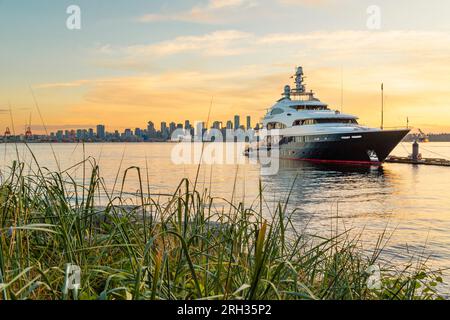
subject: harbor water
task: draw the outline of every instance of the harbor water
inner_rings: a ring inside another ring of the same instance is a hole
[[[228,199],[235,198],[243,201],[249,206],[257,199],[260,178],[262,182],[268,213],[273,209],[278,201],[284,201],[290,193],[289,207],[295,227],[310,234],[328,234],[332,232],[349,230],[354,234],[360,234],[364,248],[370,250],[383,232],[387,231],[383,258],[401,266],[419,260],[427,260],[431,269],[443,271],[445,285],[440,290],[449,293],[450,274],[447,270],[450,266],[450,167],[422,166],[388,163],[380,167],[324,165],[297,161],[281,161],[278,174],[262,177],[259,165],[254,163],[201,165],[198,180],[199,187],[208,188],[214,196]],[[173,192],[181,180],[186,177],[194,181],[199,167],[195,164],[174,165],[171,156],[174,144],[170,143],[99,143],[95,144],[30,144],[29,146],[40,165],[50,170],[66,170],[89,156],[100,165],[101,174],[110,188],[116,183],[121,184],[125,169],[132,166],[141,166],[146,181],[148,176],[151,194]],[[0,167],[3,179],[13,161],[18,158],[32,168],[34,161],[29,149],[23,144],[1,144],[0,149]],[[450,159],[450,143],[422,143],[420,151],[424,157],[437,157]],[[138,189],[136,171],[131,171],[128,175],[123,188],[131,194]],[[406,156],[413,151],[410,143],[402,143],[391,153],[398,156]],[[82,165],[69,171],[79,179],[83,178]]]

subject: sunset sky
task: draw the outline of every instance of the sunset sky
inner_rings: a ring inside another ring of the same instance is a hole
[[[342,81],[344,96],[344,111],[358,115],[361,123],[373,126],[380,125],[380,84],[384,81],[386,100],[385,124],[389,127],[404,126],[408,116],[411,125],[429,132],[450,132],[450,0],[201,0],[39,0],[0,0],[0,134],[14,123],[15,133],[22,133],[30,118],[34,132],[42,132],[42,122],[33,101],[33,91],[39,104],[43,120],[49,130],[87,128],[103,123],[109,130],[142,127],[150,120],[158,124],[162,121],[205,121],[213,97],[211,119],[226,120],[237,114],[252,116],[255,122],[279,98],[284,85],[290,83],[296,65],[302,65],[306,72],[308,88],[314,90],[322,101],[329,103],[331,108],[340,109]],[[81,30],[70,30],[66,28],[67,7],[73,3],[81,8]],[[381,29],[370,29],[367,25],[369,5],[378,5],[381,9]]]

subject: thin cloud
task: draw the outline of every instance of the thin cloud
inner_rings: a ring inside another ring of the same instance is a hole
[[[102,57],[98,62],[104,64],[106,59],[110,59],[115,60],[110,65],[120,66],[120,67],[128,65],[133,67],[141,62],[147,64],[151,60],[168,57],[173,55],[190,53],[197,54],[204,57],[219,57],[234,56],[246,53],[250,48],[246,44],[252,42],[255,35],[237,30],[221,30],[202,35],[188,36],[182,36],[168,40],[151,44],[144,44],[125,47],[115,47],[108,45],[102,45],[96,50],[96,54]],[[68,84],[60,84],[63,86],[81,85],[85,83]],[[108,50],[103,49],[108,47]]]
[[[369,57],[373,60],[388,59],[392,61],[399,57],[403,59],[415,59],[424,55],[438,59],[445,59],[450,51],[450,34],[437,31],[385,31],[381,32],[361,31],[348,31],[320,32],[267,34],[262,36],[237,30],[221,30],[201,35],[176,37],[172,39],[156,43],[114,48],[108,45],[102,46],[97,52],[101,58],[113,58],[118,66],[125,62],[131,66],[139,65],[140,59],[148,63],[149,59],[153,61],[173,55],[190,53],[201,59],[205,57],[223,57],[262,52],[268,58],[275,53],[279,58],[278,63],[286,63],[288,58],[297,53],[301,53],[302,56],[310,56],[318,59],[331,56],[334,61],[352,61],[354,56]],[[62,86],[75,84],[60,84]],[[75,85],[83,85],[82,82]],[[107,52],[103,49],[108,48]]]
[[[330,5],[338,3],[338,0],[279,0],[277,1],[283,5],[294,5],[299,6],[297,5],[306,6],[316,6],[318,7],[326,5]],[[339,0],[340,4],[344,0]]]
[[[80,87],[84,85],[89,84],[90,80],[75,80],[77,81],[67,82],[63,82],[47,83],[35,85],[34,88],[39,89],[45,89],[64,88],[71,88]]]
[[[142,16],[137,19],[140,22],[146,23],[168,21],[196,22],[199,23],[215,23],[221,18],[220,16],[224,11],[229,12],[235,11],[237,9],[241,10],[257,6],[259,4],[254,0],[210,0],[207,4],[202,6],[198,5],[187,11],[172,13],[157,13],[147,14]]]

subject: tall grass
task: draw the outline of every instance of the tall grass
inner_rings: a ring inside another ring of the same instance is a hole
[[[150,195],[139,168],[129,168],[117,180],[122,181],[120,192],[110,193],[100,175],[100,169],[91,158],[79,165],[88,167],[89,174],[80,183],[67,172],[52,172],[38,166],[32,173],[26,173],[24,163],[14,162],[7,175],[1,177],[0,196],[0,300],[23,299],[240,299],[440,299],[434,288],[442,279],[422,265],[396,270],[390,266],[383,266],[381,289],[368,289],[368,267],[377,264],[382,246],[381,238],[372,256],[363,255],[358,237],[352,237],[346,232],[329,238],[311,237],[296,231],[293,227],[286,203],[281,201],[273,212],[264,212],[265,202],[261,184],[254,187],[260,189],[259,196],[252,206],[246,207],[241,203],[213,198],[207,190],[198,191],[198,187],[185,178],[171,195]],[[65,266],[70,263],[81,267],[81,288],[77,291],[65,291],[68,274]],[[133,171],[137,174],[140,186],[133,205],[128,205],[130,196],[123,191],[127,176]],[[107,199],[105,203],[100,203],[100,196]]]

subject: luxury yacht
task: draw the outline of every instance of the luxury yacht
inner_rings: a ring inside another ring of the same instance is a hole
[[[283,159],[290,159],[323,162],[357,163],[378,164],[383,163],[391,152],[409,132],[409,129],[395,130],[385,130],[378,128],[371,128],[359,124],[356,116],[329,109],[327,104],[317,99],[312,91],[307,91],[304,84],[304,75],[302,67],[298,67],[295,76],[295,90],[286,85],[281,99],[269,110],[262,121],[263,129],[267,129],[267,135],[257,148],[263,147],[268,149],[279,148],[279,157]]]

